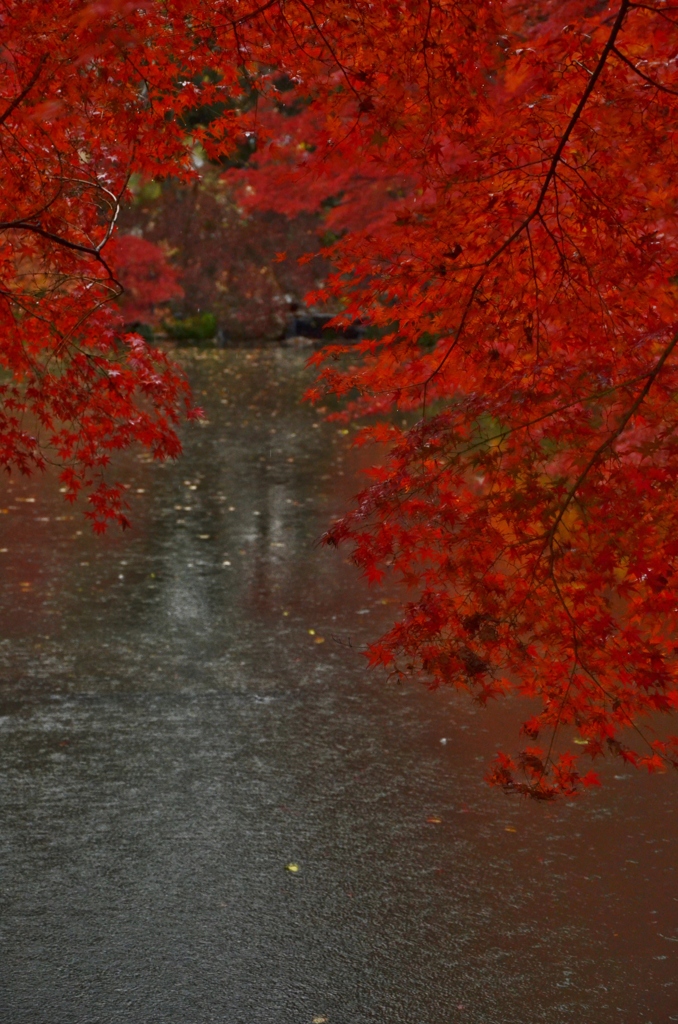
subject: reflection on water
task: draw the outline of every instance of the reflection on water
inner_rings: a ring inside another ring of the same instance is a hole
[[[501,711],[479,712],[450,693],[391,686],[366,672],[358,648],[390,621],[388,597],[363,587],[341,553],[318,550],[317,536],[355,489],[355,462],[344,433],[297,402],[308,377],[298,354],[271,351],[188,355],[189,372],[210,422],[187,431],[184,460],[169,468],[131,461],[134,531],[96,540],[43,480],[3,484],[0,542],[2,637],[0,648],[1,917],[0,1018],[14,1024],[208,1024],[294,1024],[324,1017],[331,1024],[646,1024],[678,1020],[678,887],[675,881],[677,778],[643,779],[610,765],[604,790],[570,806],[544,807],[512,801],[482,784],[483,765],[512,732]]]

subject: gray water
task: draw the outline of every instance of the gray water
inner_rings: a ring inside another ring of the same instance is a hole
[[[482,775],[498,743],[512,743],[516,712],[504,706],[481,712],[450,691],[429,692],[420,684],[396,686],[368,670],[359,649],[392,621],[394,596],[365,587],[343,553],[321,550],[317,538],[357,488],[358,456],[349,452],[347,434],[298,402],[309,377],[298,353],[193,353],[186,365],[210,422],[185,430],[185,457],[173,467],[127,461],[134,530],[96,540],[47,478],[1,484],[0,803],[0,1020],[5,1024],[312,1024],[313,1020],[334,1024],[659,1024],[678,1019],[678,895],[676,860],[678,776],[646,778],[610,763],[602,789],[573,804],[548,807],[514,800],[484,786]]]

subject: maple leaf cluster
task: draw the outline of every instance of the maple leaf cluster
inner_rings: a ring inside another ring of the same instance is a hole
[[[191,146],[219,161],[254,137],[257,151],[241,185],[253,202],[292,212],[325,204],[333,237],[324,252],[337,269],[316,300],[341,303],[343,321],[362,320],[370,330],[360,344],[320,351],[317,396],[332,392],[345,400],[346,416],[372,417],[361,438],[387,447],[356,507],[328,532],[328,543],[352,543],[355,560],[369,578],[400,577],[413,591],[402,618],[371,650],[371,660],[398,674],[423,673],[432,684],[464,687],[480,701],[514,692],[532,700],[535,711],[523,727],[530,744],[519,756],[500,755],[490,777],[506,789],[548,799],[596,782],[561,739],[578,730],[589,756],[611,753],[654,771],[678,763],[678,740],[651,732],[657,713],[673,713],[678,702],[677,623],[678,547],[678,307],[676,119],[678,18],[664,2],[429,0],[265,0],[52,2],[27,8],[15,0],[4,8],[3,197],[2,241],[4,400],[0,433],[4,463],[27,468],[44,460],[45,446],[24,427],[24,412],[34,414],[75,488],[91,483],[114,447],[140,441],[160,455],[176,452],[175,420],[184,385],[173,368],[135,339],[121,340],[108,301],[119,286],[104,252],[129,175],[189,177]],[[92,495],[94,520],[121,513],[99,482]],[[190,119],[197,106],[215,112],[204,124]]]

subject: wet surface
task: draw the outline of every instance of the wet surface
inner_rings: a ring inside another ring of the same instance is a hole
[[[387,625],[394,610],[382,592],[367,590],[340,554],[316,547],[322,529],[357,487],[346,434],[297,403],[307,378],[300,354],[277,352],[200,353],[185,358],[209,422],[186,432],[185,458],[170,468],[131,461],[134,531],[97,540],[43,479],[2,486],[0,517],[0,803],[0,1020],[13,1024],[307,1024],[327,1018],[328,1024],[661,1024],[678,1018],[677,778],[646,779],[610,764],[603,789],[575,804],[544,807],[511,800],[483,785],[482,773],[498,742],[512,742],[511,727],[501,710],[477,711],[452,693],[392,686],[366,670],[358,648]]]

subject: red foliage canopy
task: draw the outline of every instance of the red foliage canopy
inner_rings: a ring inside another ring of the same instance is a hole
[[[676,708],[676,574],[677,372],[673,352],[677,339],[674,121],[678,83],[674,62],[678,23],[663,4],[463,3],[275,5],[266,15],[279,40],[275,62],[310,98],[323,127],[304,145],[316,162],[367,164],[387,181],[404,172],[411,185],[404,207],[385,219],[383,211],[342,240],[331,252],[339,270],[326,295],[348,298],[346,317],[367,319],[374,333],[337,366],[338,350],[319,353],[324,388],[352,398],[350,412],[377,415],[382,422],[362,436],[388,443],[391,450],[352,512],[330,530],[328,543],[353,542],[356,561],[372,580],[399,573],[416,594],[401,621],[371,650],[371,659],[400,673],[423,671],[432,683],[464,686],[481,701],[513,690],[540,702],[523,730],[535,743],[515,759],[501,755],[491,775],[495,782],[545,799],[595,781],[557,741],[564,727],[577,728],[593,756],[608,750],[653,771],[677,762],[678,742],[649,736],[647,718]],[[422,413],[416,425],[404,431],[387,415],[395,409]]]
[[[110,446],[139,439],[161,453],[173,450],[168,429],[180,386],[170,367],[156,368],[147,350],[115,364],[122,386],[109,383],[114,331],[102,302],[113,286],[102,244],[131,166],[153,174],[188,173],[183,117],[192,105],[221,102],[222,115],[193,133],[213,156],[225,152],[239,133],[258,132],[269,182],[289,174],[291,120],[267,115],[282,74],[305,104],[303,163],[345,177],[326,194],[346,193],[357,174],[386,191],[397,181],[397,211],[378,203],[378,216],[343,221],[351,230],[330,251],[338,271],[325,294],[346,302],[346,317],[368,320],[374,335],[347,352],[326,349],[318,355],[322,389],[350,397],[349,413],[379,417],[363,437],[389,443],[389,451],[353,511],[329,531],[328,542],[352,541],[357,562],[372,580],[395,572],[414,589],[403,618],[372,650],[372,661],[468,689],[481,701],[511,691],[536,699],[537,709],[523,729],[534,744],[515,759],[501,755],[491,777],[503,786],[545,799],[594,781],[559,744],[564,727],[578,729],[591,756],[608,750],[653,771],[678,762],[678,740],[651,738],[649,718],[678,704],[677,622],[678,550],[678,338],[676,214],[678,172],[675,139],[678,19],[665,3],[489,0],[295,0],[80,4],[55,0],[39,11],[11,2],[2,18],[6,44],[3,183],[8,213],[3,224],[4,363],[15,376],[5,395],[4,458],[26,466],[36,458],[10,403],[28,403],[48,425],[58,416],[78,423],[62,443],[63,457],[98,467]],[[83,418],[54,404],[64,387],[69,401],[87,392]],[[41,366],[62,366],[48,384],[32,366],[39,356]],[[130,411],[139,392],[147,403],[141,427]],[[409,430],[396,425],[393,410],[419,416]],[[235,102],[257,93],[260,104]]]

